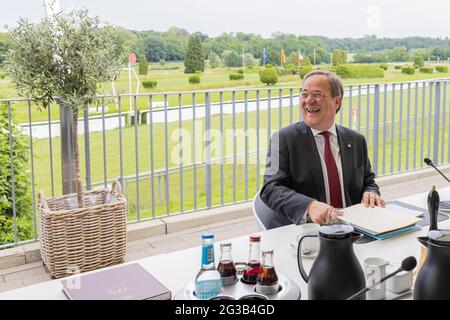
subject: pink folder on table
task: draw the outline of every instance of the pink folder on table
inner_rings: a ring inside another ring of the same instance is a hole
[[[88,274],[84,274],[61,281],[63,286],[63,290],[67,297],[72,300],[148,300],[152,299],[159,300],[166,300],[171,299],[171,292],[161,283],[140,265],[136,263],[131,264]]]

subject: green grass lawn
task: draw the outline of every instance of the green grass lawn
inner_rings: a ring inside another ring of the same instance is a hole
[[[140,81],[152,79],[158,81],[157,87],[153,89],[146,89],[140,86],[139,93],[161,93],[170,92],[175,93],[188,91],[207,90],[222,88],[226,90],[230,88],[242,90],[246,88],[261,88],[261,98],[265,97],[267,86],[261,83],[256,68],[252,70],[246,69],[245,79],[236,81],[229,80],[228,75],[236,72],[236,69],[223,68],[207,69],[201,75],[201,84],[193,85],[188,83],[189,75],[183,73],[183,63],[169,63],[164,67],[168,68],[175,67],[180,68],[175,70],[161,70],[152,68],[162,68],[158,65],[151,65],[148,75],[139,77]],[[450,73],[443,73],[425,74],[417,71],[415,75],[406,75],[390,66],[383,78],[363,79],[347,79],[342,82],[346,84],[356,84],[395,82],[402,82],[428,79],[433,78],[450,78]],[[14,85],[6,78],[0,81],[0,97],[9,98],[15,98],[19,96]],[[287,75],[279,78],[279,82],[270,88],[287,87],[300,87],[302,82],[298,75]],[[115,83],[116,94],[125,94],[129,93],[128,72],[123,70]],[[19,102],[14,103],[16,110],[16,121],[21,123],[29,121],[27,103]],[[38,111],[36,105],[31,105],[32,121],[48,121],[48,110]],[[99,92],[106,95],[113,94],[111,83],[103,83],[99,88]],[[109,107],[107,113],[117,113],[117,107],[112,99],[107,99],[103,102]],[[59,110],[57,105],[53,105],[50,109],[50,118],[54,120],[59,119]],[[148,109],[148,98],[139,98],[137,102],[139,110]],[[177,106],[179,102],[177,94],[167,96],[169,106]],[[121,99],[122,111],[130,109],[130,99],[124,95]],[[183,94],[181,104],[188,105],[192,103],[192,96]],[[196,104],[203,104],[205,100],[203,93],[196,93]],[[219,102],[219,93],[211,93],[211,102]],[[223,96],[224,101],[231,100],[233,94],[225,92]],[[156,95],[153,101],[158,102],[164,101],[164,95]],[[136,80],[132,77],[132,94],[136,92]],[[243,99],[244,92],[236,92],[236,99]],[[283,94],[288,94],[288,89]]]
[[[205,166],[197,166],[195,176],[193,167],[184,170],[182,177],[177,169],[179,165],[179,122],[172,122],[167,125],[167,137],[165,125],[159,123],[152,126],[153,151],[150,147],[150,124],[125,127],[122,132],[122,144],[120,144],[119,129],[105,131],[105,145],[103,145],[103,135],[99,132],[90,134],[91,156],[91,181],[97,185],[121,175],[120,168],[122,162],[123,176],[130,176],[126,181],[125,189],[129,204],[129,220],[137,219],[137,203],[139,199],[140,219],[206,207]],[[374,96],[352,96],[352,109],[358,110],[356,122],[349,125],[350,103],[349,98],[345,98],[342,110],[337,116],[337,122],[360,131],[368,137],[369,156],[374,164],[374,152],[378,149],[378,176],[421,167],[423,156],[432,156],[433,152],[435,128],[433,114],[430,118],[429,87],[425,91],[425,104],[422,104],[422,88],[417,91],[417,113],[415,109],[415,86],[411,86],[409,118],[407,106],[408,94],[406,84],[402,95],[396,92],[394,98],[394,108],[392,108],[392,91],[386,94],[386,111],[384,107],[384,93],[380,94],[378,144],[374,145]],[[257,138],[259,134],[259,172],[255,154],[250,154],[247,167],[244,158],[237,159],[235,167],[233,158],[227,161],[221,166],[219,162],[212,165],[212,206],[250,199],[260,187],[262,181],[268,137],[280,128],[288,125],[292,114],[294,122],[299,120],[299,108],[296,103],[290,108],[283,108],[281,114],[277,103],[272,103],[269,126],[267,109],[259,112],[259,132],[257,132],[257,112],[249,112],[247,116],[248,137],[246,149],[245,128],[245,113],[236,114],[234,128],[239,133],[234,142],[232,134],[233,115],[223,115],[223,150],[220,149],[220,136],[213,135],[212,159],[217,159],[247,152],[257,152]],[[37,190],[44,190],[47,195],[52,195],[51,171],[49,161],[49,139],[34,140],[34,154],[36,182]],[[183,133],[183,166],[195,163],[192,143],[193,131],[193,120],[181,122]],[[450,98],[448,94],[445,101],[441,101],[441,114],[443,118],[445,105],[445,124],[439,128],[439,146],[444,145],[439,154],[443,156],[443,161],[448,161],[448,128],[450,109]],[[61,194],[59,137],[51,140],[53,148],[53,192],[57,195]],[[149,172],[153,163],[153,170],[173,168],[175,172],[169,174],[168,183],[169,192],[166,193],[166,176],[154,177],[153,182],[150,174],[136,182],[135,174]],[[197,151],[195,162],[204,162],[204,142],[196,145]],[[80,146],[82,169],[82,175],[85,179],[84,136],[80,136]],[[205,119],[201,118],[196,121],[197,140],[201,141]],[[220,130],[220,117],[216,115],[211,117],[211,128]],[[417,129],[414,133],[414,117],[417,117]],[[414,137],[416,142],[415,163],[414,160]],[[435,90],[431,91],[433,107]],[[106,156],[106,169],[102,159]],[[386,117],[387,127],[382,127]],[[120,153],[121,146],[123,158],[121,162]],[[166,147],[164,141],[168,141],[166,158]],[[400,114],[400,100],[402,100],[402,106]],[[224,179],[220,179],[222,169]],[[139,198],[137,196],[137,185],[139,189]],[[386,139],[382,139],[384,130]],[[136,156],[139,163],[136,168]]]

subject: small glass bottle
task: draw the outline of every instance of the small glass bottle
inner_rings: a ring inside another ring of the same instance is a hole
[[[262,256],[262,264],[257,278],[256,291],[258,293],[266,295],[276,294],[279,290],[278,277],[275,270],[273,260],[273,249],[268,251],[263,251]]]
[[[249,259],[244,269],[242,278],[241,279],[243,283],[250,284],[256,284],[258,275],[260,268],[260,256],[261,252],[260,247],[260,242],[261,238],[258,234],[250,236],[249,253]]]
[[[217,268],[221,276],[222,282],[222,286],[227,286],[236,284],[237,278],[237,271],[234,263],[232,257],[232,246],[230,241],[226,243],[221,243],[220,247],[221,249],[221,254],[219,263]]]
[[[215,267],[214,252],[214,246],[213,242],[214,236],[212,233],[206,233],[202,235],[203,244],[202,242],[202,257],[201,268],[197,275],[195,279],[195,295],[200,299],[208,299],[212,297],[216,296],[221,293],[222,287],[222,283],[220,274]]]

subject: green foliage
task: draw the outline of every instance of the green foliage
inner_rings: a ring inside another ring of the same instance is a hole
[[[284,69],[288,72],[285,74],[294,74],[294,75],[299,73],[299,69],[298,65],[292,64],[289,63],[284,66]]]
[[[102,26],[98,18],[88,17],[86,10],[75,10],[65,14],[59,14],[51,19],[47,18],[36,24],[31,23],[26,20],[20,20],[17,28],[11,30],[10,35],[13,40],[9,54],[7,69],[10,76],[16,84],[20,94],[38,99],[45,106],[49,105],[58,96],[63,104],[76,108],[92,101],[97,92],[98,84],[102,82],[112,80],[124,61],[124,56],[120,49],[113,29],[109,26]]]
[[[233,51],[226,50],[223,54],[224,65],[227,67],[242,67],[242,57]]]
[[[448,73],[448,66],[436,66],[435,68],[437,72],[446,73]]]
[[[339,49],[334,49],[332,53],[332,65],[335,66],[336,66],[347,63],[347,53],[345,50]]]
[[[305,66],[312,65],[311,60],[310,61],[309,57],[305,57],[300,63],[301,66]]]
[[[188,80],[189,83],[192,84],[199,84],[200,82],[200,76],[196,74],[191,76],[190,76]]]
[[[313,70],[313,66],[311,65],[305,65],[300,68],[300,70],[299,75],[301,79],[303,79],[305,75]]]
[[[145,56],[141,58],[139,62],[139,75],[147,75],[148,71],[148,68],[149,64]]]
[[[232,80],[240,80],[244,79],[244,75],[240,73],[236,73],[238,74],[229,74],[229,79]]]
[[[245,53],[244,58],[244,63],[246,67],[250,67],[259,65],[259,60],[254,58],[253,54],[249,53]]]
[[[9,48],[10,48],[11,40],[8,34],[6,33],[0,33],[0,65],[1,65],[5,62]]]
[[[381,63],[380,65],[380,69],[381,68],[386,71],[388,70],[388,64],[386,63]]]
[[[278,81],[278,73],[276,68],[272,67],[272,65],[268,64],[265,68],[259,72],[260,80],[261,82],[266,84],[269,85],[273,85],[277,83]]]
[[[295,66],[299,66],[299,55],[297,51],[292,51],[287,60],[287,63]]]
[[[13,228],[14,224],[13,205],[12,182],[10,152],[12,146],[14,170],[15,200],[15,204],[17,221],[17,228],[18,240],[24,240],[31,239],[33,235],[32,203],[31,186],[31,180],[28,163],[29,157],[29,147],[27,143],[27,137],[21,134],[11,118],[11,130],[9,130],[9,125],[7,108],[5,104],[1,104],[0,107],[0,244],[9,243],[14,241],[14,233]],[[11,132],[12,145],[10,145],[9,138]]]
[[[402,68],[402,66],[400,65],[395,65],[394,68],[396,70],[398,70]]]
[[[239,74],[244,74],[244,70],[242,69],[238,69],[237,72]]]
[[[163,66],[167,63],[166,62],[164,59],[161,59],[159,62],[160,65]]]
[[[215,53],[214,52],[210,52],[208,56],[209,63],[211,68],[215,68],[223,66],[222,65],[222,61],[219,56]]]
[[[6,76],[4,73],[0,73],[0,79],[4,79]]]
[[[417,55],[414,55],[414,65],[417,65],[419,67],[423,67],[424,65],[424,56],[419,54],[415,54]]]
[[[345,64],[337,66],[336,70],[336,74],[343,79],[349,79],[370,78],[380,78],[384,77],[384,71],[379,65],[371,64]]]
[[[407,66],[402,68],[402,73],[412,75],[415,73],[415,68],[410,66]]]
[[[151,80],[145,80],[141,82],[143,83],[142,84],[144,88],[148,89],[153,88],[157,86],[157,81]]]
[[[435,70],[431,67],[423,67],[419,68],[419,71],[423,73],[432,74],[434,71]]]
[[[185,55],[184,65],[185,67],[184,73],[194,73],[198,71],[204,72],[204,57],[202,45],[200,38],[196,33],[190,36],[187,49]]]

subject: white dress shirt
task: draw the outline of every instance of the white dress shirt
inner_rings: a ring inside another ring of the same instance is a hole
[[[346,207],[343,183],[342,165],[341,160],[340,149],[337,136],[336,127],[335,122],[327,131],[331,133],[330,138],[330,143],[333,156],[335,161],[339,176],[341,190],[341,194],[343,207]],[[325,189],[326,202],[329,204],[330,202],[330,193],[327,172],[325,160],[325,137],[319,133],[323,132],[312,128],[311,128],[320,157],[322,170],[323,174],[323,178]],[[300,223],[305,223],[307,219],[307,214],[305,213],[301,219]]]

